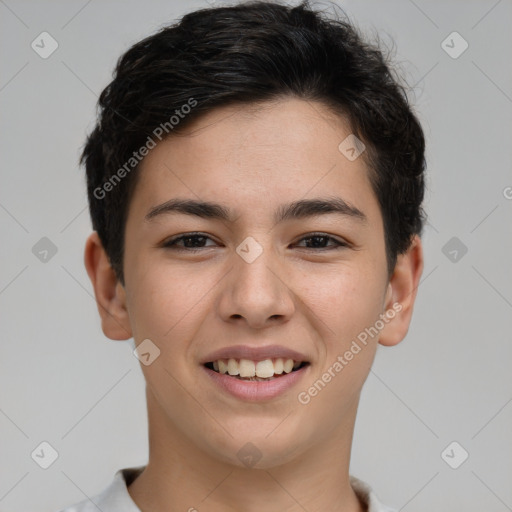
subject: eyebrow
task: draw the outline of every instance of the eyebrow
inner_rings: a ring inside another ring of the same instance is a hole
[[[325,198],[303,199],[279,206],[274,214],[274,222],[278,223],[287,220],[304,218],[328,214],[336,214],[364,222],[368,221],[366,215],[360,210],[339,197],[329,197]],[[149,222],[159,216],[166,214],[180,213],[207,219],[215,219],[230,222],[234,221],[233,214],[229,208],[217,203],[206,201],[200,201],[192,199],[171,199],[159,205],[152,207],[145,216],[145,220]]]

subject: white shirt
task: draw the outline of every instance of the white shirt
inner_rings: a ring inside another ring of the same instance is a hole
[[[137,466],[139,467],[125,468],[117,471],[111,484],[100,493],[90,499],[85,499],[75,504],[60,510],[59,512],[98,512],[99,509],[103,512],[141,512],[131,497],[128,492],[128,487],[139,474],[144,470],[145,466]],[[381,504],[369,486],[364,482],[352,476],[350,476],[350,483],[356,494],[368,508],[368,512],[396,512],[396,510]]]

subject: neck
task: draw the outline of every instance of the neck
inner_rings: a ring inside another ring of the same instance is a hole
[[[321,511],[336,512],[364,512],[365,508],[358,499],[350,484],[349,477],[350,454],[357,403],[343,425],[322,443],[314,442],[311,447],[289,462],[264,469],[239,467],[222,461],[200,448],[165,419],[154,397],[148,391],[149,441],[149,461],[144,471],[129,487],[129,494],[142,512],[154,510],[182,510],[192,512],[207,510],[211,512],[262,512],[278,510],[285,512]]]

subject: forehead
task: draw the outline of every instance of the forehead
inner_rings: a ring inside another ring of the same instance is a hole
[[[141,215],[142,211],[175,197],[219,201],[223,199],[232,206],[235,213],[255,212],[286,201],[329,194],[342,195],[345,201],[357,207],[369,209],[375,208],[373,193],[368,177],[368,170],[363,157],[350,161],[339,149],[340,143],[350,135],[350,128],[347,121],[320,103],[293,99],[255,105],[241,105],[218,108],[198,118],[179,134],[174,134],[161,142],[144,158],[139,170],[140,174],[132,206]]]

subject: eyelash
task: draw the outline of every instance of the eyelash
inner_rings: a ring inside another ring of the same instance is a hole
[[[192,239],[203,238],[213,240],[205,234],[199,233],[188,233],[174,238],[164,243],[162,247],[174,250],[190,252],[196,252],[207,247],[199,247],[193,248],[176,246],[176,243],[185,239]],[[315,248],[313,247],[304,247],[307,249],[312,249],[318,251],[327,251],[349,247],[348,243],[340,241],[333,237],[324,233],[312,233],[307,236],[300,239],[299,242],[315,238],[325,238],[331,241],[335,242],[336,246]]]

